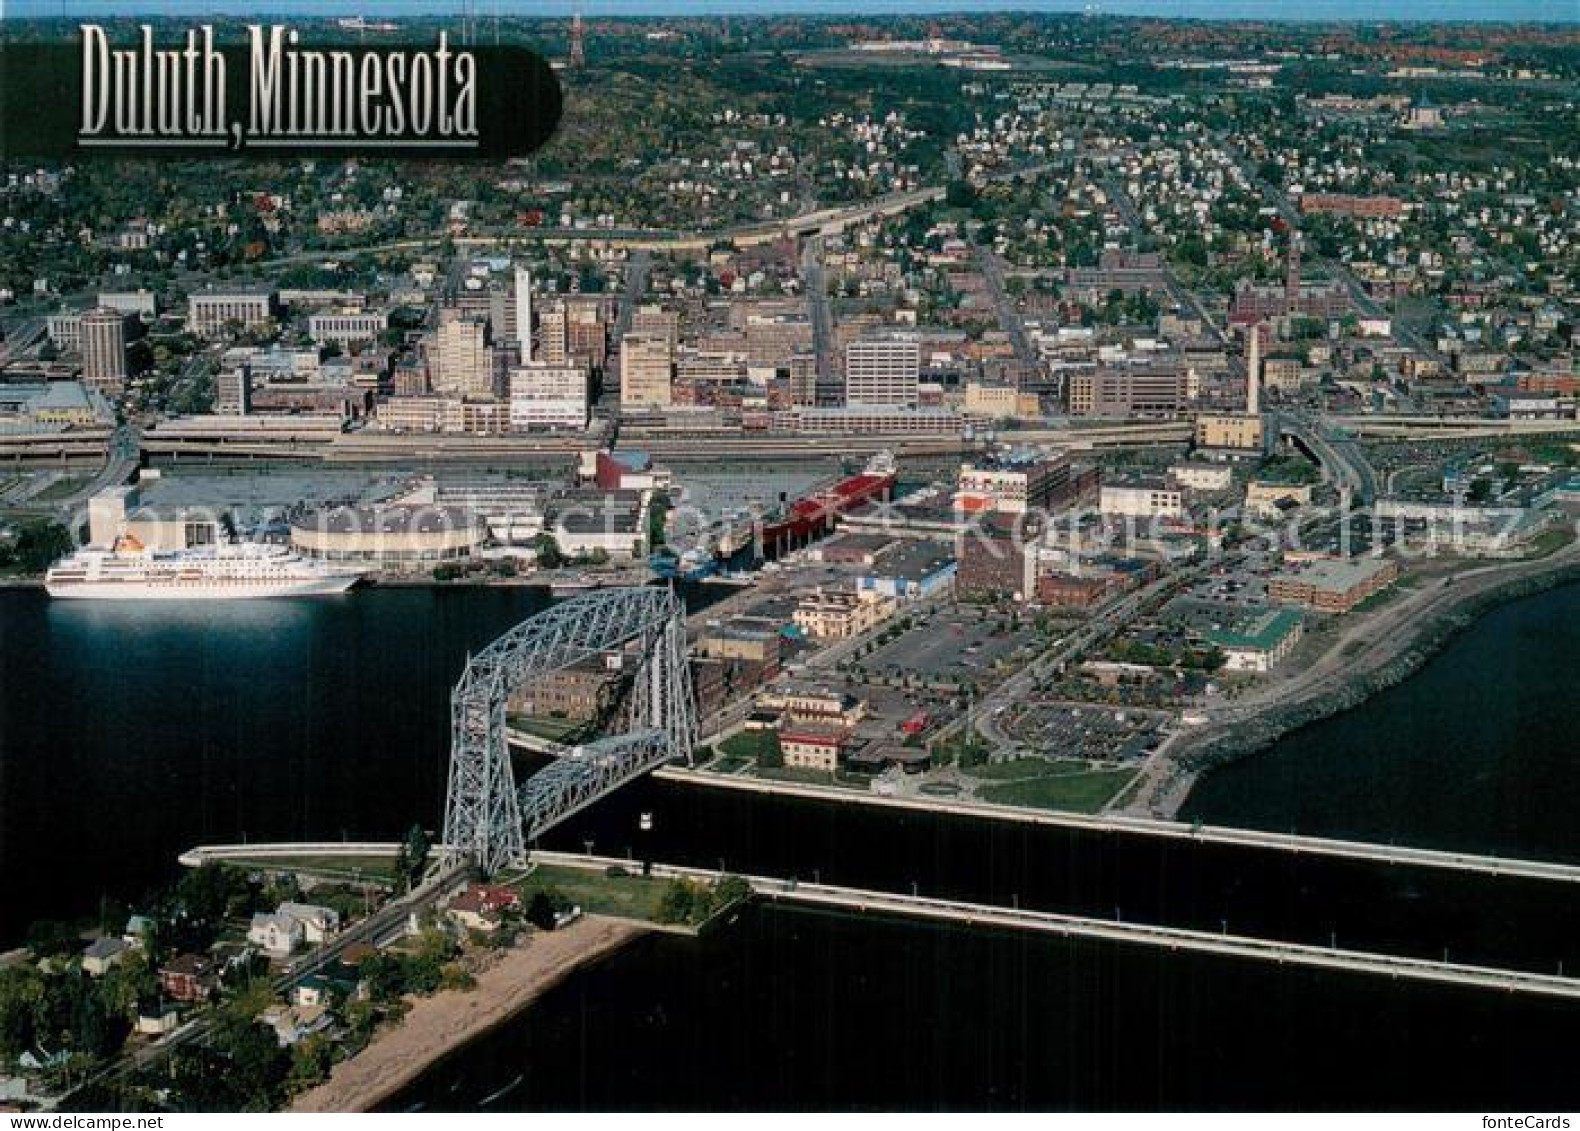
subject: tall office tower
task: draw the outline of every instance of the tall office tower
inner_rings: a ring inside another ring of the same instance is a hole
[[[1248,416],[1259,416],[1259,401],[1261,378],[1261,362],[1260,355],[1261,323],[1252,323],[1246,328],[1247,401],[1246,410]]]
[[[621,345],[621,403],[623,407],[660,407],[672,404],[672,372],[673,354],[669,341],[662,337],[642,337],[627,335]]]
[[[859,339],[848,344],[846,349],[845,384],[846,404],[859,406],[892,406],[914,407],[919,399],[920,346],[917,337],[908,335]]]
[[[253,380],[251,368],[244,364],[217,374],[215,378],[215,395],[213,410],[216,415],[246,416],[251,412]]]
[[[568,330],[568,317],[565,305],[562,300],[551,303],[541,313],[539,325],[538,360],[551,365],[560,365],[565,363],[569,355]]]
[[[493,350],[487,345],[485,320],[471,318],[457,318],[441,324],[436,332],[430,363],[431,382],[435,393],[478,399],[488,399],[494,397],[494,371]]]
[[[569,296],[566,302],[566,352],[571,359],[583,360],[601,370],[605,365],[608,345],[608,331],[604,302],[597,296]]]
[[[672,350],[679,345],[679,315],[677,311],[655,304],[644,304],[637,307],[633,314],[629,333],[640,337],[663,337],[667,339]]]
[[[89,386],[107,394],[117,394],[123,391],[127,375],[127,357],[124,314],[104,306],[85,312],[80,321],[80,345],[83,361],[83,378]]]
[[[533,359],[532,314],[532,285],[530,269],[516,268],[514,284],[515,320],[514,333],[520,348],[520,354],[523,364],[530,364]]]
[[[817,407],[817,358],[811,354],[797,354],[791,357],[788,368],[790,395],[793,404],[798,407]]]
[[[588,422],[590,381],[588,368],[579,364],[556,366],[536,364],[512,369],[509,378],[510,418],[513,430],[524,431],[539,428],[585,430]]]

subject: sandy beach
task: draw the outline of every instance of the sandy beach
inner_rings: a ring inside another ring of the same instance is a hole
[[[384,1032],[358,1055],[336,1066],[329,1081],[297,1097],[288,1110],[294,1112],[367,1112],[421,1074],[429,1065],[464,1042],[509,1018],[580,966],[618,948],[645,931],[640,925],[589,915],[553,933],[535,932],[477,977],[476,987],[466,991],[443,991],[430,997],[413,999],[412,1008],[400,1024]]]

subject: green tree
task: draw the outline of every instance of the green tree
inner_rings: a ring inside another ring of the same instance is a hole
[[[655,913],[655,918],[659,923],[676,924],[689,922],[694,912],[697,894],[695,886],[692,882],[682,877],[675,877],[664,890]]]
[[[431,851],[431,841],[426,831],[418,824],[414,824],[408,832],[401,847],[402,855],[404,859],[404,877],[408,890],[415,886],[426,869]]]
[[[20,523],[16,538],[9,551],[0,551],[0,566],[10,566],[26,574],[40,574],[75,547],[69,531],[58,523],[47,520],[38,519]]]
[[[284,1086],[288,1094],[295,1095],[315,1087],[328,1079],[332,1070],[334,1046],[325,1034],[317,1033],[309,1036],[296,1044],[291,1050],[290,1063]]]

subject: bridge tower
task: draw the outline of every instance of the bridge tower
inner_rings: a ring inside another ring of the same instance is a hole
[[[489,874],[523,863],[530,845],[540,834],[629,781],[666,761],[690,761],[698,727],[686,645],[684,605],[672,590],[642,587],[603,590],[565,601],[521,623],[471,659],[452,693],[452,746],[443,835],[446,863],[469,861]],[[617,732],[577,747],[551,746],[554,761],[517,787],[505,723],[508,704],[514,692],[570,667],[600,657],[619,674],[619,708],[614,716]]]

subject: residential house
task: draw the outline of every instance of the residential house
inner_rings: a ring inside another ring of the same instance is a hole
[[[114,966],[119,964],[133,947],[123,939],[106,937],[97,940],[84,950],[82,958],[82,970],[93,977],[101,977]]]
[[[511,889],[495,885],[474,884],[450,902],[446,912],[453,921],[468,930],[493,931],[500,926],[504,912],[520,907],[521,901],[519,895]]]
[[[173,958],[159,969],[158,975],[162,989],[168,996],[178,1002],[196,1002],[204,1000],[215,990],[219,982],[219,972],[217,964],[211,958],[186,952]]]
[[[167,1035],[178,1027],[180,1022],[180,1008],[174,1001],[162,1000],[140,1004],[137,1013],[136,1030],[139,1034],[156,1037]]]

